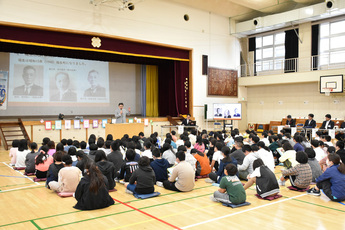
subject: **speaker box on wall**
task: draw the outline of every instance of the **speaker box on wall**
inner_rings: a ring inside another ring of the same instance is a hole
[[[206,55],[202,55],[202,75],[208,75],[208,56]]]

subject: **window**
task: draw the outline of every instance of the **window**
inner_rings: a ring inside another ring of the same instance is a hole
[[[258,72],[263,71],[267,71],[280,70],[284,69],[285,44],[285,34],[283,31],[278,33],[256,37],[256,71]]]
[[[340,20],[342,21],[327,22],[320,24],[320,39],[319,46],[320,62],[320,66],[327,65],[335,65],[341,63],[345,63],[345,20]]]

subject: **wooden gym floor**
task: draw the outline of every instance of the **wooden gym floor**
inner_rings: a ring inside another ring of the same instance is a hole
[[[131,195],[125,193],[124,186],[118,183],[116,187],[118,191],[109,193],[115,200],[115,205],[101,210],[87,211],[80,211],[72,208],[76,202],[73,197],[65,198],[60,198],[53,192],[44,187],[44,182],[35,183],[20,172],[14,170],[8,166],[9,160],[7,151],[0,149],[0,202],[1,206],[0,229],[91,229],[212,229],[301,229],[345,229],[345,204],[327,201],[321,197],[310,196],[303,193],[288,190],[286,187],[281,187],[281,193],[284,197],[271,201],[259,200],[254,196],[255,192],[254,186],[247,190],[247,200],[251,205],[234,209],[222,206],[221,204],[212,202],[209,198],[218,188],[207,183],[202,178],[196,182],[195,188],[192,192],[182,193],[173,192],[157,186],[155,190],[161,193],[159,197],[143,200],[136,199]],[[280,169],[279,167],[275,169],[278,178]]]

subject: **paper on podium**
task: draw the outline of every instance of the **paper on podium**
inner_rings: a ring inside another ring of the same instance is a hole
[[[330,129],[328,133],[329,135],[329,137],[330,135],[332,139],[335,139],[335,130],[334,129]]]
[[[293,137],[296,132],[297,132],[297,128],[296,127],[292,127],[291,130],[291,136]]]

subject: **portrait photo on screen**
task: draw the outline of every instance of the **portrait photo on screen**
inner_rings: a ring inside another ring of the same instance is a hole
[[[84,93],[84,97],[106,97],[106,88],[101,85],[102,79],[99,73],[99,71],[92,69],[94,70],[89,71],[87,78],[87,80],[90,85],[90,87],[85,90]]]
[[[43,66],[41,65],[36,65],[16,64],[15,66],[14,64],[13,75],[13,87],[14,85],[13,93],[14,97],[19,95],[24,96],[37,96],[42,97],[43,95]]]
[[[239,103],[230,103],[228,104],[213,104],[214,112],[214,119],[221,120],[241,120],[241,112],[242,114],[241,108],[241,104]]]
[[[71,75],[68,71],[63,71],[55,72],[57,71],[52,71],[50,75],[50,101],[55,101],[66,102],[77,101],[77,94],[75,90],[75,85],[73,71]]]

